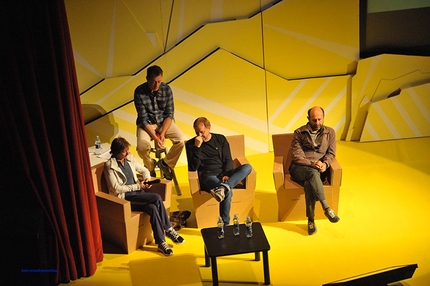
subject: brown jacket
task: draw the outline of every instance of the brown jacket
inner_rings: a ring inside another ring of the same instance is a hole
[[[326,126],[323,126],[318,132],[316,141],[319,147],[314,147],[310,134],[311,129],[309,123],[295,130],[291,148],[292,156],[292,163],[300,165],[306,165],[310,166],[313,161],[319,160],[327,164],[328,168],[336,155],[336,137],[334,129]]]

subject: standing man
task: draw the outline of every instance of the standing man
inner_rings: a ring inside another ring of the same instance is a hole
[[[244,179],[251,173],[252,169],[251,165],[247,164],[234,168],[229,144],[225,136],[220,134],[210,133],[211,123],[204,117],[199,117],[194,122],[193,126],[197,136],[187,141],[186,145],[186,149],[189,171],[198,171],[198,176],[201,190],[211,193],[214,198],[220,203],[220,215],[227,226],[230,221],[230,212],[232,196],[232,190],[238,183]]]
[[[329,206],[326,200],[323,186],[323,182],[328,175],[327,171],[336,154],[336,138],[334,129],[323,125],[324,121],[324,110],[320,107],[314,107],[308,110],[308,123],[305,125],[295,130],[291,148],[292,156],[292,162],[289,169],[292,179],[304,186],[306,206],[306,215],[308,218],[308,235],[316,233],[317,229],[314,220],[315,207],[316,201],[320,201],[326,217],[333,223],[338,222],[340,219],[336,214]]]
[[[170,168],[174,168],[180,156],[184,146],[185,136],[177,126],[174,121],[174,107],[173,94],[171,89],[166,83],[162,82],[163,72],[159,66],[154,65],[148,68],[146,79],[148,81],[140,85],[135,89],[134,98],[134,102],[138,116],[136,121],[137,127],[137,151],[139,155],[143,160],[144,164],[151,172],[151,176],[155,177],[155,169],[156,163],[163,172],[165,179],[172,180],[172,175]],[[164,150],[166,137],[174,144],[164,158],[157,163],[150,155],[151,146],[150,141],[154,140],[155,146]]]

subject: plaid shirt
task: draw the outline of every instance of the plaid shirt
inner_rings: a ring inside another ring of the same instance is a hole
[[[174,109],[173,94],[171,88],[166,84],[162,82],[157,92],[153,93],[150,90],[147,83],[143,83],[135,89],[134,98],[134,102],[136,110],[138,115],[137,118],[136,123],[140,128],[144,129],[146,125],[151,124],[156,124],[161,127],[165,118],[169,118],[174,119]]]

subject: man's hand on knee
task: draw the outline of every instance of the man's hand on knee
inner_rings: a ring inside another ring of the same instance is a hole
[[[325,163],[318,160],[316,161],[311,162],[311,166],[317,169],[321,173],[325,172],[327,168],[327,164],[325,164]]]

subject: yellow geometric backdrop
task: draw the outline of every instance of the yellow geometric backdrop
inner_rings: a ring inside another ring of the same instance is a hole
[[[429,136],[430,130],[429,118],[430,114],[430,106],[428,85],[430,81],[430,57],[391,55],[385,54],[359,61],[357,71],[352,81],[351,104],[351,122],[347,137],[347,140],[372,141]]]
[[[109,142],[119,134],[135,144],[135,124],[136,114],[133,103],[133,92],[137,86],[145,81],[146,68],[154,64],[160,65],[164,71],[163,81],[169,83],[174,93],[176,122],[189,138],[194,136],[191,125],[196,116],[207,116],[212,124],[212,132],[227,134],[246,134],[246,154],[264,153],[271,150],[271,133],[291,132],[306,122],[306,109],[318,104],[326,110],[326,124],[335,128],[338,139],[360,140],[366,120],[358,116],[363,104],[362,98],[369,96],[359,92],[364,79],[356,80],[356,76],[365,77],[365,83],[370,82],[364,75],[358,74],[359,68],[371,60],[359,61],[359,0],[306,1],[214,0],[210,1],[192,0],[175,1],[163,0],[110,0],[102,1],[66,0],[66,5],[87,132],[88,144],[92,146],[95,135],[100,135],[104,142]],[[380,81],[384,73],[374,73],[373,81]],[[412,61],[411,66],[421,61],[408,56]],[[180,160],[180,164],[186,164],[184,156]],[[392,65],[400,65],[396,58]],[[358,136],[351,135],[359,129]]]
[[[371,103],[369,109],[363,132],[359,141],[373,141],[384,140],[430,136],[430,83],[420,85],[403,89],[399,95],[375,102]]]

